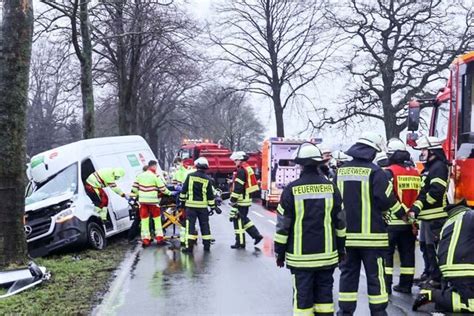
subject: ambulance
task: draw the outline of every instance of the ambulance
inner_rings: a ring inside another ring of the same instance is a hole
[[[84,184],[87,177],[97,170],[104,168],[112,168],[121,167],[125,169],[125,176],[116,183],[125,192],[129,192],[136,176],[150,160],[157,160],[147,143],[141,136],[120,136],[83,140],[43,152],[32,157],[28,166],[27,173],[30,180],[26,190],[25,209],[25,231],[30,255],[34,257],[43,256],[53,251],[69,245],[86,244],[95,249],[103,249],[106,244],[106,238],[129,229],[132,223],[129,217],[129,203],[109,189],[105,189],[109,198],[109,203],[108,207],[110,219],[107,223],[102,222],[85,190]]]
[[[262,147],[262,157],[261,180],[260,184],[262,204],[267,208],[273,208],[278,205],[282,191],[289,183],[299,178],[300,174],[300,166],[296,165],[293,160],[297,150],[300,145],[305,142],[310,142],[316,144],[321,144],[322,138],[313,138],[309,140],[284,138],[280,137],[273,137],[264,141]]]

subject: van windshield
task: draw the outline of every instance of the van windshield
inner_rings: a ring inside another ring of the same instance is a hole
[[[44,182],[38,184],[38,188],[33,192],[26,198],[25,203],[27,205],[53,197],[62,195],[68,193],[75,193],[77,189],[78,183],[77,164],[73,164],[54,175]]]

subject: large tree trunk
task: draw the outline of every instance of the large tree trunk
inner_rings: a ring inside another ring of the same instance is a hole
[[[285,136],[284,129],[284,123],[283,116],[284,110],[281,103],[280,95],[278,92],[277,96],[274,91],[273,100],[274,110],[275,114],[276,124],[276,131],[277,137],[283,137]]]
[[[33,28],[33,7],[32,0],[5,0],[3,6],[3,23],[0,34],[0,202],[0,266],[3,267],[11,263],[25,263],[27,249],[23,225],[24,211],[26,140],[25,128],[28,97],[29,71]]]
[[[85,139],[94,137],[95,128],[94,127],[94,97],[93,92],[92,69],[92,46],[90,34],[88,10],[88,1],[80,1],[80,25],[83,49],[82,48],[81,74],[81,86],[83,110],[83,136]]]

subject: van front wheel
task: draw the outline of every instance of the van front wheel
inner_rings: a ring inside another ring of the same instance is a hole
[[[87,228],[88,236],[88,243],[90,247],[97,250],[101,250],[105,248],[106,244],[106,240],[104,231],[101,228],[97,223],[93,222],[92,222],[88,224],[88,230]]]

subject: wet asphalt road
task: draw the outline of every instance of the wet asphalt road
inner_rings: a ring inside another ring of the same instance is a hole
[[[253,240],[247,238],[247,248],[243,250],[234,250],[229,247],[234,241],[232,224],[228,221],[228,208],[223,206],[224,214],[211,216],[211,232],[216,241],[213,245],[210,253],[204,253],[201,242],[195,249],[192,256],[170,248],[153,246],[137,251],[132,267],[124,273],[125,280],[107,300],[107,314],[116,315],[292,315],[292,296],[291,279],[289,270],[276,267],[273,252],[273,237],[276,217],[274,213],[266,210],[258,204],[253,204],[249,216],[265,238],[257,247],[253,247]],[[388,311],[389,315],[426,315],[430,313],[415,313],[411,312],[412,296],[395,293],[391,296]],[[356,315],[369,315],[365,275],[362,270],[359,288],[359,298]],[[337,297],[339,273],[336,269],[334,289],[337,311]],[[417,255],[417,277],[421,272],[421,254]],[[175,240],[170,246],[179,245],[179,241]],[[398,270],[394,270],[397,279]]]

